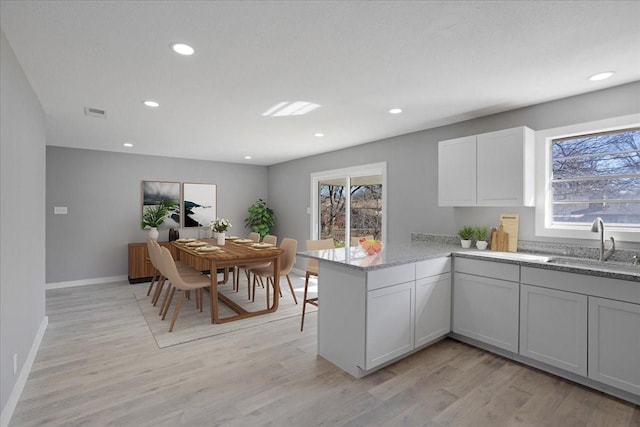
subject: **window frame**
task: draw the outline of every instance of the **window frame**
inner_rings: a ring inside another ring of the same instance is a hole
[[[572,224],[551,224],[551,196],[552,157],[551,148],[553,140],[586,134],[614,131],[640,126],[640,113],[631,115],[577,124],[538,131],[536,133],[535,155],[536,165],[535,235],[541,237],[549,237],[583,239],[594,239],[594,234],[590,230],[588,226]],[[612,236],[618,241],[638,242],[640,238],[640,228],[621,227],[614,224],[606,224],[607,236]]]
[[[314,240],[318,239],[319,219],[318,194],[319,182],[333,179],[344,178],[348,189],[351,185],[351,178],[375,175],[382,175],[382,209],[383,213],[382,224],[382,241],[386,243],[387,229],[387,162],[381,162],[379,163],[367,164],[344,168],[312,173],[310,176],[311,185],[310,192],[310,217],[310,239]],[[346,199],[347,206],[350,206],[350,191],[346,191]],[[350,232],[350,217],[347,216],[345,228]]]

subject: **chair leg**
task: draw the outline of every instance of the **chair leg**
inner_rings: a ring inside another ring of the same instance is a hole
[[[172,332],[176,320],[183,300],[184,298],[184,292],[181,292],[178,300],[176,306],[170,325],[169,330],[169,332]]]
[[[154,272],[147,292],[147,296],[149,296],[153,287],[153,286],[156,282],[156,278],[158,273],[158,269],[154,269]]]
[[[289,286],[291,292],[295,303],[297,305],[298,303],[292,283],[290,279],[290,276],[287,274],[286,276]]]
[[[303,298],[303,304],[302,313],[301,326],[300,331],[302,332],[303,331],[304,321],[305,314],[307,301],[308,287],[309,278],[310,276],[308,272],[307,271],[305,278],[305,284]]]
[[[256,281],[258,280],[258,276],[254,274],[252,286],[253,297],[251,298],[252,302],[255,302],[255,297]]]
[[[166,304],[167,305],[163,305],[162,312],[162,320],[165,320],[167,314],[172,300],[175,293],[176,288],[172,285],[169,298]],[[183,298],[184,292],[180,292],[181,298]]]
[[[156,286],[156,290],[152,299],[152,303],[154,307],[156,306],[163,289],[166,279],[165,277],[161,275],[159,281],[158,285]]]
[[[162,314],[165,309],[165,307],[167,304],[168,297],[173,287],[171,283],[169,281],[167,289],[165,292],[165,295],[162,302],[160,310],[159,315],[163,315]]]

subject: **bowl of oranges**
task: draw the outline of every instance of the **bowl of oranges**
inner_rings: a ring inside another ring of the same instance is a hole
[[[373,255],[382,252],[382,243],[378,240],[359,238],[359,246],[361,250],[365,253],[369,255]]]

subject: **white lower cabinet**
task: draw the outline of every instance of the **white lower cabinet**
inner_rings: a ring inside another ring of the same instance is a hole
[[[518,352],[518,327],[519,283],[510,281],[457,272],[454,276],[453,305],[453,322],[452,329],[455,333],[516,353]]]
[[[520,289],[520,354],[530,358],[583,376],[587,376],[587,296],[579,294],[523,284]]]
[[[415,346],[416,348],[429,343],[449,333],[451,329],[450,327],[451,299],[451,275],[448,273],[431,277],[418,279],[416,280],[415,293]]]
[[[589,378],[635,394],[640,396],[640,305],[595,297],[589,297]]]
[[[366,339],[366,362],[365,369],[370,369],[396,358],[414,349],[414,282],[412,281],[367,292]]]

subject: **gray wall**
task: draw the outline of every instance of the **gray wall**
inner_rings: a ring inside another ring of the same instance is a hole
[[[458,228],[463,224],[490,225],[496,224],[500,213],[520,213],[519,239],[553,241],[549,238],[536,238],[534,234],[534,208],[454,208],[437,206],[437,141],[524,125],[536,130],[548,129],[573,124],[632,114],[640,112],[640,81],[610,89],[559,100],[486,117],[382,140],[351,148],[283,163],[269,167],[269,201],[279,217],[276,233],[295,238],[302,242],[309,238],[310,216],[306,212],[306,207],[310,205],[310,173],[383,161],[387,161],[387,184],[388,190],[387,213],[388,241],[409,240],[411,232],[422,232],[436,234],[455,235]],[[574,242],[596,246],[594,241]],[[627,242],[620,247],[640,247]]]
[[[267,198],[267,167],[107,152],[48,146],[46,152],[47,169],[46,216],[47,233],[46,238],[47,259],[46,264],[46,282],[51,283],[126,275],[128,268],[127,244],[133,242],[144,242],[148,232],[140,228],[141,205],[141,180],[205,183],[217,184],[217,216],[229,218],[233,226],[229,232],[241,235],[248,233],[243,224],[249,206],[259,198]],[[68,215],[53,215],[54,206],[68,206]],[[197,236],[197,229],[180,229],[181,236]],[[168,230],[160,230],[160,240],[168,240]]]
[[[45,229],[44,213],[45,199],[45,128],[44,113],[37,98],[5,37],[4,33],[0,32],[0,206],[0,408],[4,411],[11,392],[15,386],[18,377],[13,375],[13,355],[17,354],[18,374],[23,365],[45,315],[45,245],[44,241]]]

